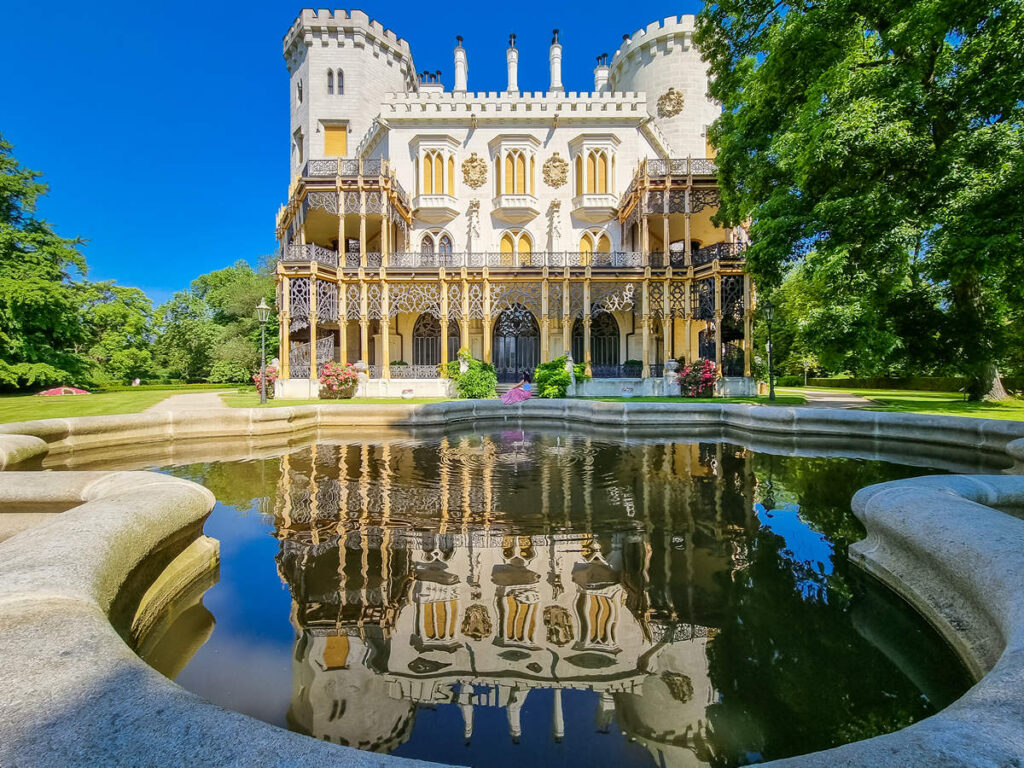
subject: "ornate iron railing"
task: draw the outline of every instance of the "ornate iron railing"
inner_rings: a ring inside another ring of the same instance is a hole
[[[436,379],[440,377],[437,365],[390,365],[390,371],[391,379]]]
[[[332,158],[328,159],[308,160],[302,172],[304,177],[332,177],[337,175],[339,158]]]
[[[386,169],[386,164],[380,159],[365,160],[361,161],[356,158],[326,158],[308,160],[303,169],[303,176],[316,178],[340,176],[344,177],[371,176],[380,176]]]
[[[691,258],[694,266],[698,266],[711,263],[715,260],[724,261],[743,261],[743,251],[745,247],[744,243],[735,242],[733,243],[718,243],[703,247],[692,253]]]
[[[500,268],[580,267],[589,265],[597,269],[643,268],[646,264],[642,253],[635,251],[597,252],[535,252],[531,253],[475,252],[445,253],[397,252],[389,255],[389,267],[397,269],[479,267]]]
[[[593,378],[641,378],[642,365],[636,365],[592,365],[591,370]]]
[[[337,252],[315,244],[292,244],[285,247],[281,254],[281,261],[286,262],[316,262],[324,265],[338,267],[338,256]]]
[[[717,166],[713,159],[707,158],[694,158],[660,159],[656,158],[646,160],[647,176],[654,177],[670,175],[677,176],[694,175],[705,176],[714,175],[717,170]]]

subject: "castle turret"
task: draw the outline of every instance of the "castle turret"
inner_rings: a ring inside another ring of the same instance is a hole
[[[515,45],[516,34],[510,34],[509,47],[506,52],[508,75],[508,82],[507,93],[517,93],[519,92],[517,75],[518,71],[518,51]]]
[[[453,91],[457,93],[463,93],[467,91],[468,77],[468,64],[466,51],[462,44],[463,40],[462,36],[456,36],[457,45],[454,51],[454,67],[455,77]]]
[[[706,153],[706,129],[720,114],[720,107],[707,96],[708,80],[707,67],[693,43],[695,19],[691,14],[654,23],[625,37],[610,66],[611,89],[615,91],[641,91],[647,94],[648,109],[669,146],[670,153],[676,157],[704,157]]]
[[[608,54],[604,53],[597,57],[597,65],[594,70],[594,90],[597,92],[607,92],[609,89],[609,68],[607,62]]]
[[[549,91],[554,92],[560,92],[564,91],[562,83],[561,65],[562,63],[562,47],[558,41],[559,30],[554,28],[552,42],[549,51],[550,81]]]
[[[284,37],[283,50],[290,77],[292,176],[298,174],[306,160],[340,156],[351,157],[378,112],[381,93],[417,91],[414,63],[408,43],[360,11],[316,11],[304,9]]]

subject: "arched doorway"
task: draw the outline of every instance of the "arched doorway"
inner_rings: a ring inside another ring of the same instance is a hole
[[[592,316],[590,337],[592,375],[596,378],[605,378],[623,375],[620,369],[620,333],[617,320],[609,311],[599,311]],[[578,320],[573,324],[572,341],[573,358],[575,362],[582,362],[584,358],[584,336],[582,320]]]
[[[500,314],[495,322],[493,331],[492,358],[499,382],[518,382],[524,370],[532,373],[540,360],[540,336],[538,323],[532,312],[521,304],[517,303]]]
[[[441,330],[439,320],[430,314],[421,314],[414,324],[412,340],[413,354],[412,364],[416,366],[440,365],[441,337]]]

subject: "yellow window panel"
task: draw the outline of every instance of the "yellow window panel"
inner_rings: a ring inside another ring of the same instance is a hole
[[[324,128],[324,154],[327,156],[346,157],[347,153],[347,125],[326,125]]]

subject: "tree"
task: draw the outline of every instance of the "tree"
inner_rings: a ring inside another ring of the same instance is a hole
[[[777,287],[790,266],[814,253],[829,271],[817,275],[853,307],[852,325],[882,326],[902,342],[929,317],[933,291],[945,320],[937,328],[940,346],[969,379],[971,398],[999,392],[997,367],[1021,338],[1018,320],[1024,303],[1018,276],[1024,264],[1024,138],[1022,134],[1024,79],[1024,2],[934,0],[870,3],[847,0],[806,0],[790,4],[768,0],[723,0],[707,5],[699,15],[696,41],[707,58],[711,77],[710,93],[725,109],[710,131],[717,153],[723,200],[717,218],[720,224],[752,223],[748,265],[763,290]],[[900,295],[923,299],[924,312],[909,311],[897,300]]]
[[[33,385],[77,383],[87,376],[89,362],[79,349],[87,338],[87,331],[79,321],[78,293],[73,276],[85,273],[86,263],[79,249],[82,240],[59,237],[45,221],[36,216],[37,200],[48,191],[46,185],[38,181],[40,174],[19,165],[13,155],[13,147],[0,136],[0,387],[11,388]]]
[[[139,289],[118,286],[110,282],[98,283],[86,283],[81,286],[82,316],[90,335],[89,356],[108,378],[125,381],[150,375],[152,358],[150,351],[154,332],[153,326],[154,318],[151,300]]]
[[[213,321],[208,306],[191,292],[176,292],[171,299],[159,308],[159,334],[156,344],[158,361],[170,376],[191,381],[201,381],[206,378],[213,363],[213,349],[218,336],[218,329]]]

